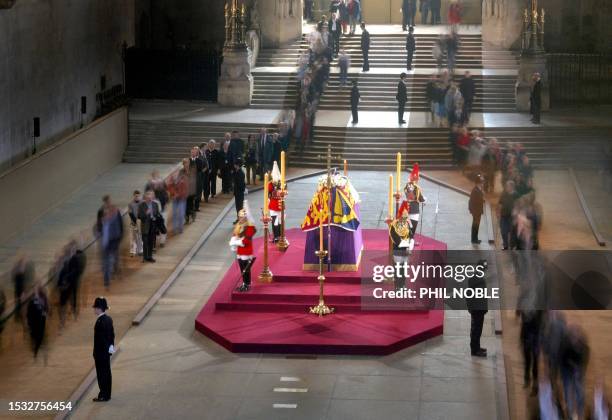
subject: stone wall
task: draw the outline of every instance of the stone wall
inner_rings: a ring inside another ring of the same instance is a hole
[[[74,133],[5,172],[0,174],[0,189],[5,197],[11,197],[2,203],[2,218],[0,218],[1,243],[12,235],[23,230],[44,213],[62,201],[76,190],[120,163],[128,141],[127,108],[121,108],[97,120],[85,128]]]
[[[612,53],[612,44],[610,40],[612,36],[612,2],[608,0],[539,0],[540,5],[546,9],[546,22],[545,43],[547,51],[570,52],[603,53],[603,52]]]
[[[133,24],[134,19],[133,0],[20,0],[10,9],[0,11],[0,95],[3,99],[0,111],[0,172],[26,158],[32,150],[33,117],[41,117],[41,134],[38,149],[79,128],[81,123],[80,98],[86,95],[88,108],[83,122],[90,122],[95,114],[95,96],[100,90],[101,76],[105,76],[107,87],[122,83],[121,45],[125,40],[129,45],[133,44],[134,35]]]
[[[146,48],[163,49],[181,48],[202,49],[210,48],[220,50],[224,42],[224,0],[137,0],[137,13],[136,20],[138,45]]]
[[[545,23],[545,47],[548,52],[573,52],[606,53],[612,52],[612,44],[610,40],[612,36],[612,27],[609,23],[612,19],[612,2],[605,0],[539,0],[538,6],[546,10]],[[522,17],[523,9],[530,3],[526,0],[483,0],[483,25],[482,29],[485,42],[506,48],[520,49],[520,40],[522,28]]]
[[[522,15],[526,2],[523,0],[482,0],[482,36],[485,43],[507,49],[520,49],[521,43],[522,21]]]
[[[301,0],[257,0],[256,3],[258,8],[260,24],[261,42],[262,48],[272,48],[280,46],[296,39],[302,34],[302,21],[303,9]]]

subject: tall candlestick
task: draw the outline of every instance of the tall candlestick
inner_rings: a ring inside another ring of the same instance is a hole
[[[324,250],[323,233],[323,219],[321,216],[320,220],[319,229],[319,250],[322,251]]]
[[[269,214],[269,198],[268,194],[269,180],[269,175],[267,172],[264,177],[264,187],[263,189],[264,203],[263,211],[266,218]]]
[[[347,176],[348,174],[348,165],[347,160],[344,160],[344,176]]]
[[[393,179],[393,175],[389,173],[389,181],[388,202],[388,212],[389,218],[393,218],[393,212],[394,214],[393,207]]]
[[[285,188],[285,182],[286,176],[285,178],[286,172],[286,158],[285,151],[282,151],[281,154],[281,189],[284,190]]]
[[[397,186],[396,191],[399,192],[401,188],[401,153],[399,152],[397,153],[396,162],[396,177]]]

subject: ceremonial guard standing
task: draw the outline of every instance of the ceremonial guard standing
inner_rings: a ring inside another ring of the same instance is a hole
[[[426,201],[426,200],[418,183],[419,177],[419,166],[417,162],[414,165],[408,182],[404,189],[405,199],[401,204],[398,214],[402,213],[403,209],[407,209],[409,214],[409,218],[411,222],[411,243],[414,244],[414,237],[420,217],[420,205]]]
[[[273,242],[277,243],[281,234],[281,196],[282,192],[281,175],[277,162],[275,160],[271,176],[272,179],[268,185],[269,206],[270,216],[272,220]]]
[[[412,224],[409,217],[408,206],[401,206],[396,216],[395,220],[390,221],[389,229],[389,233],[393,246],[393,263],[401,263],[408,262],[409,255],[412,250],[414,245],[413,236]],[[405,285],[405,277],[400,277],[395,279],[396,290],[402,289]]]
[[[231,249],[236,252],[236,258],[241,274],[243,282],[237,290],[244,293],[250,289],[251,281],[251,268],[255,260],[253,249],[253,238],[256,232],[256,228],[248,207],[248,201],[245,200],[243,208],[239,213],[238,222],[235,224],[232,237],[229,243]]]

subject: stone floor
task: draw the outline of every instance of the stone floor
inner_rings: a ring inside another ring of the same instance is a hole
[[[193,320],[233,260],[228,249],[219,247],[230,234],[232,217],[228,216],[201,249],[141,326],[130,330],[119,344],[121,351],[114,362],[114,392],[111,404],[99,405],[89,402],[97,391],[94,386],[73,415],[75,419],[132,418],[293,419],[448,419],[498,418],[497,408],[499,399],[497,381],[505,376],[498,366],[500,339],[494,335],[492,317],[487,315],[483,343],[489,350],[490,357],[486,361],[470,357],[468,345],[469,319],[464,311],[446,311],[445,335],[386,357],[296,356],[253,354],[232,354],[194,331]],[[423,233],[447,242],[454,249],[470,248],[467,232],[466,197],[428,182],[422,182],[428,201],[425,212]],[[386,209],[386,173],[352,172],[351,177],[362,198],[362,220],[365,227],[382,227]],[[308,178],[290,184],[289,207],[288,227],[298,227],[315,187],[315,178]],[[259,193],[249,199],[256,209]]]
[[[137,101],[130,107],[130,118],[140,120],[165,120],[187,122],[218,122],[237,121],[248,123],[272,124],[278,122],[280,115],[282,111],[277,109],[254,109],[248,108],[240,110],[222,108],[214,104],[180,101],[167,102]],[[542,123],[539,127],[570,127],[610,126],[612,123],[607,117],[612,110],[612,106],[600,106],[587,108],[562,108],[542,114]],[[317,113],[315,126],[342,127],[365,127],[398,128],[397,112],[363,111],[359,112],[359,123],[355,125],[351,124],[351,111],[337,111],[325,110]],[[471,118],[470,125],[474,127],[534,127],[528,113],[493,113],[473,112]],[[431,126],[428,122],[426,112],[405,112],[405,118],[408,123],[404,128],[426,128]]]
[[[38,278],[47,273],[57,254],[70,238],[74,238],[82,244],[88,244],[93,238],[92,228],[95,222],[96,213],[101,205],[101,199],[103,195],[110,194],[113,201],[119,208],[124,209],[132,198],[132,192],[136,189],[142,190],[153,169],[157,168],[163,176],[171,172],[175,165],[161,164],[119,164],[92,182],[72,194],[68,198],[39,217],[27,230],[2,241],[0,245],[0,287],[5,289],[9,302],[8,308],[13,306],[11,278],[9,274],[16,256],[21,253],[26,253],[33,260]]]

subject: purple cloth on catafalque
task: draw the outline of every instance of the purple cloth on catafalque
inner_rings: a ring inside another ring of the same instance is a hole
[[[363,245],[361,223],[355,231],[349,231],[336,226],[331,226],[331,257],[332,271],[357,271]],[[319,265],[319,260],[315,253],[319,247],[319,229],[315,229],[306,233],[306,238],[304,260],[304,269],[309,270],[313,270]],[[324,248],[328,251],[328,228],[326,224],[324,227]],[[360,213],[359,204],[355,203],[355,212],[360,219]],[[326,265],[328,261],[326,257],[325,261]]]

